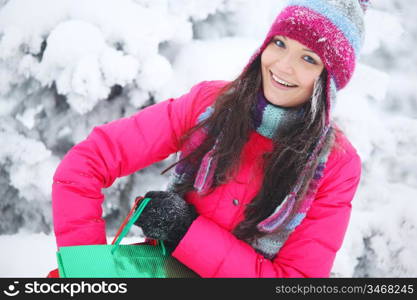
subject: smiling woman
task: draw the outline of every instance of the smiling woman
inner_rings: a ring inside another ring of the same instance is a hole
[[[286,37],[278,35],[274,37],[270,44],[266,48],[263,52],[261,57],[262,73],[262,84],[264,94],[267,100],[276,105],[287,107],[293,107],[303,104],[311,98],[315,82],[318,81],[321,74],[324,69],[324,66],[320,58],[316,53],[297,41]]]
[[[129,118],[114,121],[95,128],[88,138],[71,149],[59,166],[54,176],[53,195],[54,223],[58,246],[106,243],[105,224],[101,216],[102,188],[110,186],[116,178],[131,174],[176,152],[180,153],[179,160],[162,173],[175,166],[171,183],[166,191],[150,191],[144,195],[154,200],[144,209],[138,224],[147,237],[164,241],[177,259],[202,277],[328,277],[337,252],[341,246],[349,220],[352,200],[358,186],[361,174],[361,161],[355,149],[330,117],[337,92],[350,81],[363,37],[363,12],[359,0],[291,0],[278,15],[260,48],[254,54],[240,75],[233,81],[204,81],[193,87],[190,92],[176,99],[170,99],[145,108]]]

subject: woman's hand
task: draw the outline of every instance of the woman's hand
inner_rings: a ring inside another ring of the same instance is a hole
[[[158,191],[151,191],[145,194],[144,198],[151,198],[151,200],[144,209],[141,215],[134,225],[140,226],[146,237],[168,242],[169,246],[176,247],[184,236],[192,223],[198,216],[193,205],[189,204],[177,194],[172,192]]]

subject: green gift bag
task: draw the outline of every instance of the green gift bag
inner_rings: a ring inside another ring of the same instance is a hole
[[[126,236],[132,226],[139,217],[144,208],[151,199],[149,198],[138,197],[133,208],[120,228],[116,236],[111,245],[97,245],[77,246],[61,247],[57,253],[58,268],[60,277],[65,278],[170,278],[183,278],[198,277],[198,275],[170,255],[165,249],[163,242],[159,241],[152,244],[144,244],[120,245],[121,240]],[[135,212],[135,207],[140,203],[138,208]]]

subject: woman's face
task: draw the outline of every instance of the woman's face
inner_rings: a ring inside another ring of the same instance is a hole
[[[285,107],[293,107],[304,103],[308,101],[312,94],[315,80],[319,77],[324,68],[324,64],[316,53],[297,41],[284,36],[276,35],[262,53],[261,58],[262,80],[264,94],[267,100],[274,104]]]

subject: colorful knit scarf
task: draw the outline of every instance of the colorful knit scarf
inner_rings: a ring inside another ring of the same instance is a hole
[[[307,177],[303,173],[300,177],[292,191],[267,219],[258,224],[258,229],[266,234],[254,242],[252,246],[266,257],[270,258],[274,257],[295,227],[299,225],[304,218],[310,206],[316,192],[318,184],[322,177],[324,168],[330,151],[331,141],[326,139],[326,146],[320,157],[312,179],[308,182],[306,181]],[[287,108],[275,105],[269,102],[264,96],[262,92],[259,92],[257,98],[257,104],[252,116],[253,121],[257,132],[262,136],[272,139],[276,131],[283,126],[291,126],[292,122],[301,118],[304,114],[304,108]],[[205,194],[213,183],[214,172],[217,165],[213,155],[219,140],[217,139],[212,149],[205,154],[196,175],[194,183],[194,187],[198,193]],[[180,183],[186,176],[190,176],[190,169],[183,163],[178,163],[173,174],[173,178],[168,189],[172,189],[176,183]],[[191,144],[189,151],[202,143],[206,135],[199,133],[189,140]],[[198,118],[198,122],[201,122],[210,116],[214,110],[210,105]],[[304,185],[308,185],[307,192],[302,193],[306,196],[300,195],[301,190]],[[181,159],[187,154],[187,150],[179,154]],[[311,156],[309,160],[313,161],[315,157]]]

